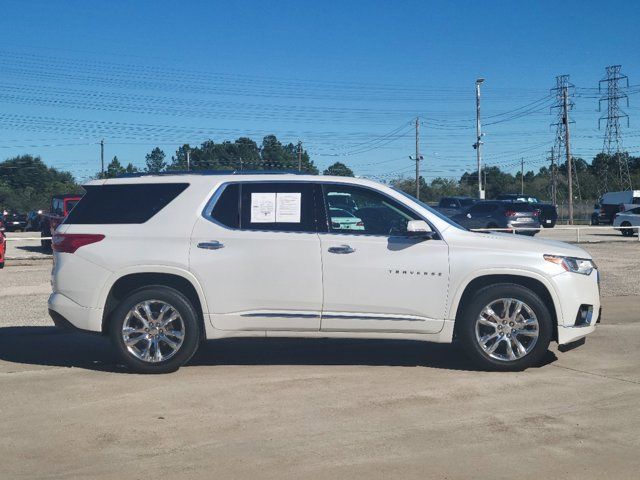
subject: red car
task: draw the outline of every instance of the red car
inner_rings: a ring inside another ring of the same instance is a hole
[[[51,237],[59,224],[65,219],[68,214],[83,196],[80,194],[64,194],[62,195],[54,195],[52,198],[50,212],[47,214],[43,215],[41,226],[41,237]],[[46,250],[51,250],[51,240],[43,240],[41,242],[41,247]]]

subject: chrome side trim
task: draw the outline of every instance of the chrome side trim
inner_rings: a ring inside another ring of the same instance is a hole
[[[337,313],[333,314],[329,313],[323,313],[322,316],[323,319],[339,319],[362,320],[380,320],[397,321],[401,321],[424,322],[430,319],[420,317],[412,316],[394,316],[374,315],[360,314],[356,315],[343,313]]]

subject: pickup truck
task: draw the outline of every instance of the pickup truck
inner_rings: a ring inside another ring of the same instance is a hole
[[[79,202],[82,197],[82,194],[63,194],[52,196],[50,211],[43,215],[41,223],[41,247],[45,250],[51,250],[51,242],[50,238],[59,224],[63,221],[74,206]]]

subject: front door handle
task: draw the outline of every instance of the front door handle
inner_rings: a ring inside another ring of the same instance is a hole
[[[217,241],[213,241],[209,242],[202,242],[197,244],[197,247],[203,249],[212,250],[222,249],[225,245]]]
[[[343,254],[347,254],[355,252],[355,249],[354,249],[348,245],[343,245],[339,246],[327,248],[330,253]]]

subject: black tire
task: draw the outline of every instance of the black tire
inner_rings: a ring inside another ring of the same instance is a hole
[[[120,358],[134,373],[168,373],[173,372],[189,361],[196,351],[200,343],[200,327],[197,313],[188,298],[178,291],[170,287],[155,285],[138,289],[120,303],[112,315],[109,327],[111,339]],[[138,358],[126,348],[122,334],[122,329],[128,313],[134,306],[146,300],[156,300],[168,303],[179,313],[184,323],[184,339],[182,344],[175,354],[169,359],[155,363],[148,362]]]
[[[630,228],[623,228],[625,229],[621,229],[621,233],[623,236],[630,237],[634,235],[634,229]],[[631,227],[632,225],[628,222],[623,222],[620,227]]]
[[[478,367],[484,370],[499,371],[520,371],[532,366],[539,365],[547,353],[550,342],[553,336],[553,323],[551,315],[546,305],[536,293],[529,289],[520,285],[507,283],[500,283],[487,286],[477,291],[464,307],[460,316],[456,321],[456,331],[467,355]],[[531,308],[538,320],[538,337],[536,342],[528,353],[520,358],[510,361],[501,360],[493,358],[484,351],[476,338],[476,320],[484,308],[492,302],[504,298],[510,298],[522,301]]]

